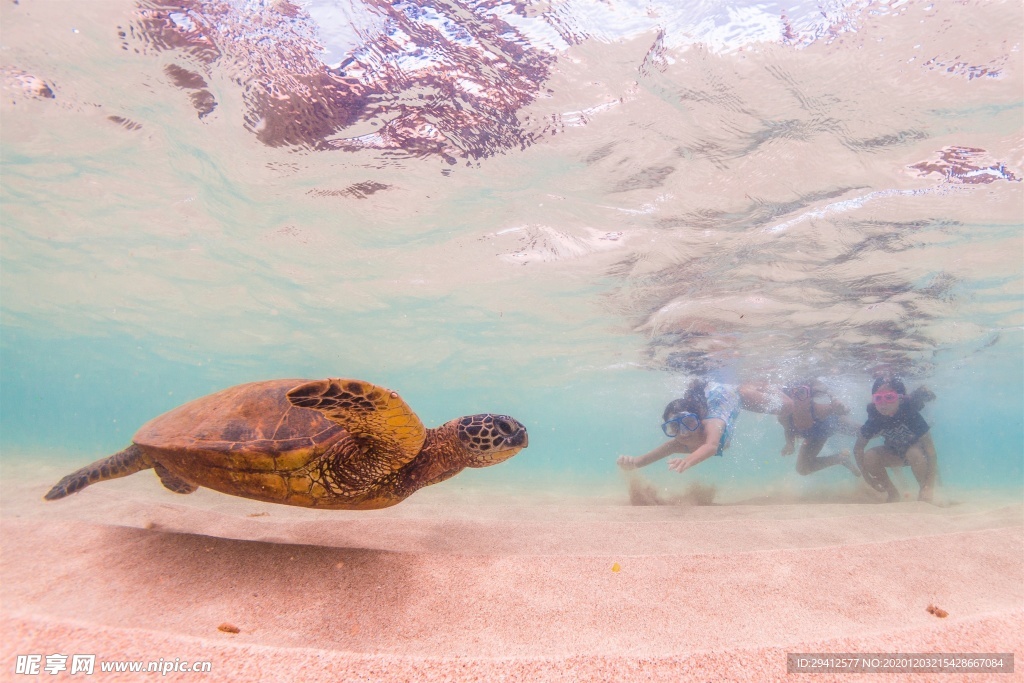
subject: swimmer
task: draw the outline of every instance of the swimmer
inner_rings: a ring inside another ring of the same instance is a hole
[[[719,384],[710,384],[703,380],[694,380],[689,386],[683,397],[668,404],[663,413],[662,431],[669,440],[646,454],[639,456],[622,455],[617,460],[618,466],[625,470],[640,468],[674,454],[689,454],[684,458],[674,458],[667,462],[669,470],[681,473],[712,456],[721,456],[729,445],[734,425],[740,410],[740,395],[734,386]]]
[[[784,429],[786,442],[781,452],[782,456],[792,455],[795,450],[795,442],[798,437],[803,440],[796,462],[796,472],[801,475],[807,475],[835,465],[841,465],[849,469],[854,476],[861,476],[860,472],[851,459],[849,451],[845,450],[830,456],[819,456],[829,437],[838,432],[857,434],[858,425],[846,418],[850,411],[847,407],[833,397],[825,386],[818,380],[809,380],[781,388],[783,404],[777,419]]]
[[[816,378],[791,384],[780,389],[772,387],[745,385],[740,387],[743,408],[754,412],[776,414],[785,434],[785,444],[781,452],[782,457],[792,455],[796,450],[796,438],[803,439],[796,462],[796,471],[801,475],[807,475],[835,465],[842,465],[858,477],[861,473],[852,461],[848,450],[827,456],[819,456],[829,437],[838,432],[854,435],[859,432],[859,425],[848,419],[849,409],[833,397],[826,386]]]
[[[937,458],[935,448],[929,432],[930,428],[919,412],[925,403],[936,397],[932,392],[922,386],[907,396],[904,383],[896,377],[878,377],[872,385],[872,403],[867,406],[868,418],[862,427],[854,448],[855,456],[868,484],[878,491],[887,494],[888,503],[900,500],[899,493],[888,476],[887,468],[910,466],[920,488],[918,500],[932,502],[937,470]],[[880,435],[884,438],[884,444],[864,451],[870,440]]]

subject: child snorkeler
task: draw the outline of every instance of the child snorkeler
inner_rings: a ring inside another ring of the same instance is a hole
[[[856,459],[862,470],[866,481],[876,490],[887,494],[888,502],[899,501],[899,493],[888,476],[886,468],[910,466],[920,488],[918,500],[932,502],[937,469],[937,456],[929,431],[930,427],[919,413],[924,403],[935,398],[934,394],[922,386],[908,396],[903,381],[894,377],[878,377],[872,385],[872,403],[867,406],[868,418],[862,427],[854,448]],[[866,444],[877,435],[884,437],[884,444],[865,451]]]
[[[741,385],[739,389],[743,408],[753,412],[777,415],[778,422],[784,429],[786,443],[781,452],[782,456],[792,455],[796,451],[795,442],[798,437],[803,440],[796,462],[796,471],[801,475],[807,475],[835,465],[843,465],[856,476],[860,476],[860,472],[852,461],[848,451],[842,451],[833,455],[818,457],[829,437],[838,432],[853,435],[859,433],[859,425],[848,419],[849,409],[833,397],[827,387],[818,379],[809,379],[782,387],[767,385]]]
[[[729,444],[734,424],[740,409],[741,397],[734,387],[720,384],[710,384],[703,380],[693,380],[682,398],[674,400],[666,406],[663,415],[662,430],[670,440],[647,453],[637,457],[622,455],[616,460],[621,469],[630,470],[643,467],[673,454],[689,454],[688,457],[668,460],[668,469],[681,473],[714,455],[721,456]]]
[[[797,436],[803,440],[796,462],[796,472],[801,475],[807,475],[835,465],[842,465],[858,477],[861,473],[851,460],[849,451],[842,451],[833,455],[818,457],[829,437],[838,432],[856,434],[859,426],[844,417],[850,413],[848,408],[833,397],[827,388],[819,380],[813,379],[783,387],[781,391],[782,397],[778,420],[784,429],[786,442],[781,452],[782,456],[793,455]]]

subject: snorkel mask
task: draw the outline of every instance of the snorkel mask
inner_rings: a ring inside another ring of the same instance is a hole
[[[662,429],[666,436],[672,438],[677,436],[684,431],[693,432],[700,428],[701,422],[700,418],[694,413],[686,412],[677,414],[662,424]]]

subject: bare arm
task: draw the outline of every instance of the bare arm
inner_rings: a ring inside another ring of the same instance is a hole
[[[866,466],[864,461],[865,455],[865,448],[870,440],[858,434],[854,449],[855,460],[862,473],[865,482],[874,489],[883,493],[888,493],[888,490],[884,483],[878,479],[874,470]]]
[[[841,402],[832,397],[830,408],[831,414],[838,416],[845,416],[850,414],[850,409]]]
[[[863,457],[865,448],[869,441],[869,439],[867,439],[860,434],[858,434],[857,439],[854,446],[854,453],[859,459]]]
[[[792,455],[795,451],[795,439],[796,435],[792,425],[791,415],[778,415],[778,422],[784,427],[785,445],[781,452],[782,456]]]
[[[865,448],[869,441],[858,431],[857,438],[854,447],[854,454],[856,463],[863,473],[865,472],[864,459],[864,454]],[[867,474],[865,474],[865,479],[867,479]]]
[[[929,464],[925,478],[921,482],[921,491],[919,495],[919,500],[923,500],[929,502],[933,502],[934,488],[938,480],[938,469],[937,456],[934,444],[931,437],[930,432],[927,432],[918,439],[918,444],[924,452]]]
[[[766,414],[777,414],[784,409],[788,401],[791,409],[791,400],[775,388],[765,385],[744,384],[739,386],[737,390],[740,396],[742,408],[748,411]]]
[[[930,431],[922,436],[918,440],[934,467],[937,462],[937,455]]]
[[[717,419],[709,419],[704,421],[705,435],[705,442],[695,449],[685,458],[672,459],[668,464],[669,469],[681,473],[699,463],[714,455],[717,451],[725,425],[724,421]]]
[[[672,454],[682,452],[677,446],[675,439],[672,439],[643,455],[634,457],[625,455],[620,456],[617,461],[617,464],[624,469],[634,469],[645,466],[664,458]]]

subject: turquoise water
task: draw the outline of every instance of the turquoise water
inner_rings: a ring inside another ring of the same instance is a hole
[[[0,448],[5,457],[58,457],[75,466],[121,449],[145,420],[188,400],[237,383],[277,377],[355,376],[398,390],[428,426],[481,410],[510,413],[530,428],[530,447],[508,463],[453,479],[464,487],[509,482],[571,493],[626,492],[614,458],[646,451],[661,443],[660,411],[695,375],[780,383],[818,374],[861,419],[875,372],[897,372],[939,394],[927,408],[945,485],[962,489],[1024,491],[1024,340],[1022,336],[1022,14],[1015,2],[965,7],[909,2],[788,7],[720,2],[682,10],[650,3],[477,4],[460,12],[405,3],[109,3],[100,10],[26,3],[3,7],[2,268],[0,275]],[[657,463],[643,472],[655,483],[712,482],[720,493],[852,483],[842,467],[801,479],[779,454],[783,434],[773,419],[745,412],[727,455],[680,476]],[[824,452],[852,445],[836,436]]]

